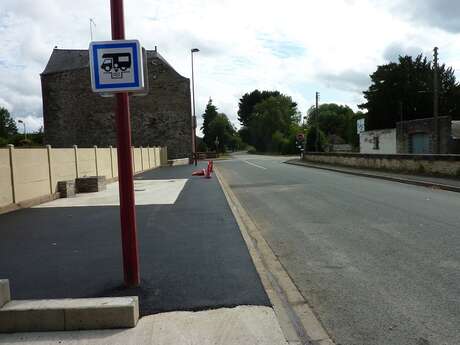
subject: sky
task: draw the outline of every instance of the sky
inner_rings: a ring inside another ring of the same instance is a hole
[[[357,111],[357,105],[363,102],[362,92],[371,84],[369,76],[380,65],[397,59],[398,55],[416,55],[422,52],[431,59],[433,46],[438,46],[440,61],[460,71],[460,2],[451,0],[421,0],[413,1],[391,0],[316,0],[125,0],[126,39],[139,39],[144,48],[153,49],[156,45],[160,53],[182,76],[191,77],[190,48],[199,48],[200,52],[195,55],[196,111],[200,126],[202,114],[209,99],[238,127],[237,114],[239,97],[253,90],[278,90],[292,97],[303,114],[314,104],[316,91],[320,92],[320,102],[345,104]],[[87,48],[90,41],[90,18],[94,19],[93,40],[110,40],[110,19],[109,0],[0,0],[0,106],[6,107],[16,119],[25,121],[29,131],[37,130],[43,124],[40,76],[54,47],[69,49]]]

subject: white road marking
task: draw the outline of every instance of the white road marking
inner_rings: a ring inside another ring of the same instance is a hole
[[[266,170],[268,169],[264,167],[256,164],[254,163],[252,163],[246,160],[241,160],[244,162],[248,164],[264,170]]]

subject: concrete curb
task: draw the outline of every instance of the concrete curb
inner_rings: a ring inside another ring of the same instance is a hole
[[[216,166],[214,169],[217,178],[226,197],[233,214],[238,224],[260,278],[277,316],[278,321],[287,341],[290,345],[333,345],[334,343],[314,313],[289,276],[287,272],[277,258],[263,237],[260,231],[240,203],[231,189],[228,185]]]
[[[11,300],[10,289],[9,284],[9,280],[5,279],[0,279],[0,309],[7,303]]]
[[[338,172],[346,174],[366,177],[386,180],[401,183],[414,185],[432,188],[436,188],[449,191],[460,193],[460,187],[438,183],[436,182],[425,181],[415,180],[407,178],[402,178],[362,172],[357,171],[343,170],[343,169],[326,166],[322,166],[314,164],[305,163],[291,160],[292,161],[286,161],[283,163],[287,164],[306,167]]]
[[[0,333],[48,331],[90,330],[97,329],[130,328],[135,327],[139,318],[138,296],[70,299],[19,300],[10,300],[9,280],[0,280]]]

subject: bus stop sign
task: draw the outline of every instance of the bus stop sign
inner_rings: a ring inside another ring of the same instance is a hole
[[[107,41],[91,42],[89,48],[91,79],[92,90],[95,92],[101,92],[105,93],[112,92],[135,92],[144,90],[144,80],[142,55],[140,43],[136,40],[116,40],[112,41]]]

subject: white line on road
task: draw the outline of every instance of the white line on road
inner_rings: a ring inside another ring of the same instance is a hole
[[[268,169],[264,167],[256,164],[254,163],[248,162],[250,161],[242,160],[244,162],[248,164],[264,170],[266,170]]]

